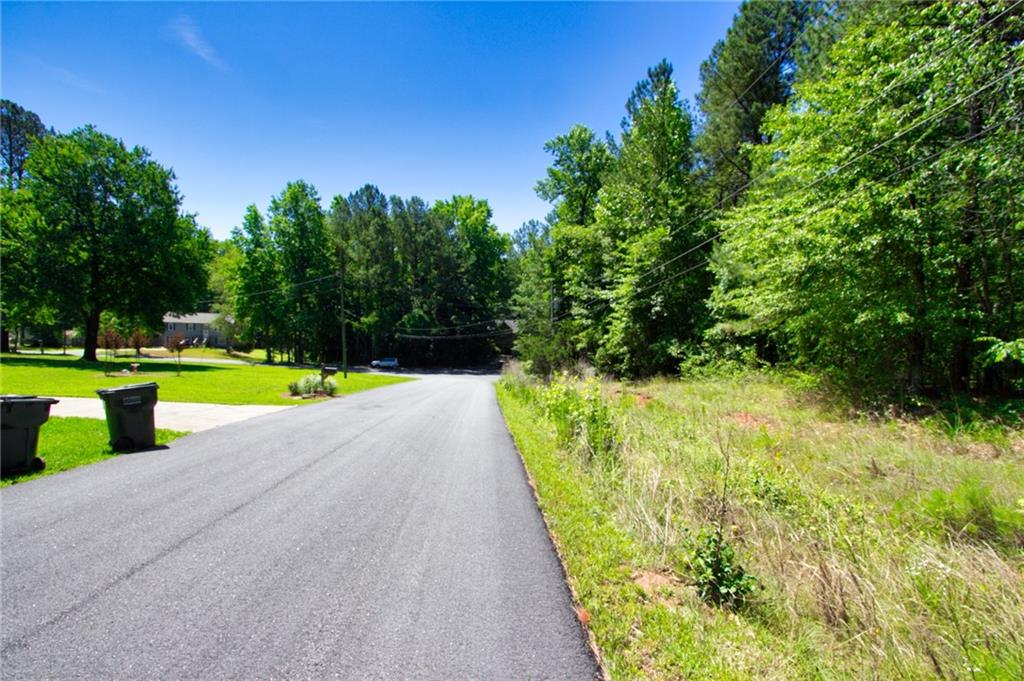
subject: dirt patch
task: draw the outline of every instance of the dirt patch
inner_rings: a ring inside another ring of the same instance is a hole
[[[635,394],[635,401],[637,406],[641,408],[645,407],[654,399],[651,395],[641,392]]]
[[[738,425],[748,428],[759,428],[763,427],[771,430],[776,425],[773,419],[765,417],[757,416],[748,412],[742,411],[727,414],[728,418]]]
[[[671,590],[681,585],[680,581],[675,575],[649,570],[640,569],[633,574],[633,581],[644,590],[645,593],[652,598],[664,600],[663,590]]]

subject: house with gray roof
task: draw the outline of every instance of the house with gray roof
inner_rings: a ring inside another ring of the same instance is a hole
[[[215,313],[194,313],[186,315],[176,315],[168,314],[163,317],[164,329],[160,337],[161,345],[166,346],[168,339],[179,333],[183,339],[192,346],[225,347],[221,334],[213,325],[214,320],[219,316]]]

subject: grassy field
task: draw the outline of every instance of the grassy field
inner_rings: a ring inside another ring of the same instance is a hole
[[[175,361],[142,359],[139,374],[125,375],[119,372],[128,368],[133,358],[114,359],[112,375],[105,375],[106,362],[88,363],[76,357],[6,354],[0,357],[0,392],[6,393],[77,397],[95,397],[95,389],[155,380],[159,385],[159,399],[165,401],[231,404],[297,404],[288,394],[288,383],[309,374],[312,370],[273,366],[254,366],[188,362],[182,362],[179,377]],[[348,380],[337,376],[338,396],[405,381],[411,379],[375,374],[349,374]]]
[[[37,455],[45,459],[46,467],[42,471],[13,475],[4,474],[0,481],[0,487],[4,487],[17,483],[56,473],[107,459],[117,455],[109,448],[106,421],[96,419],[69,417],[51,417],[40,429]],[[157,446],[164,445],[188,433],[162,429],[156,429]]]
[[[914,420],[863,416],[821,401],[792,381],[752,373],[743,377],[653,382],[636,385],[561,382],[545,388],[520,377],[504,377],[497,390],[503,411],[537,487],[539,498],[607,668],[613,678],[820,679],[874,678],[1024,679],[1024,431],[1019,410],[1007,409],[1001,424],[953,415]]]

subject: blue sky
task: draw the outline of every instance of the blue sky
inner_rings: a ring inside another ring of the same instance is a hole
[[[739,4],[702,2],[666,4],[364,4],[284,3],[24,4],[4,1],[0,7],[2,26],[2,95],[38,113],[44,122],[63,132],[88,123],[129,143],[146,146],[158,162],[174,168],[186,207],[219,238],[226,238],[250,202],[263,209],[288,181],[301,178],[317,186],[324,204],[371,181],[386,193],[437,199],[465,193],[489,200],[500,229],[510,232],[529,218],[543,218],[550,208],[532,190],[550,161],[542,144],[579,122],[602,132],[618,129],[627,96],[648,67],[664,57],[672,61],[682,93],[690,100],[699,87],[698,68],[716,40],[723,37]]]

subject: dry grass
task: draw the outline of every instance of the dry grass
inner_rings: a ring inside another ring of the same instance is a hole
[[[659,614],[643,626],[664,628],[627,640],[597,642],[623,650],[605,652],[626,660],[623,667],[651,677],[764,678],[1024,678],[1024,466],[1021,428],[1013,425],[954,432],[917,420],[854,416],[827,406],[777,378],[754,374],[738,377],[602,386],[620,434],[614,466],[583,464],[569,452],[555,453],[588,479],[615,529],[630,539],[636,554],[622,560]],[[760,588],[737,613],[710,607],[697,600],[688,572],[694,535],[719,521],[744,568],[758,579]],[[610,605],[583,602],[592,611]],[[699,663],[711,656],[723,665]]]

